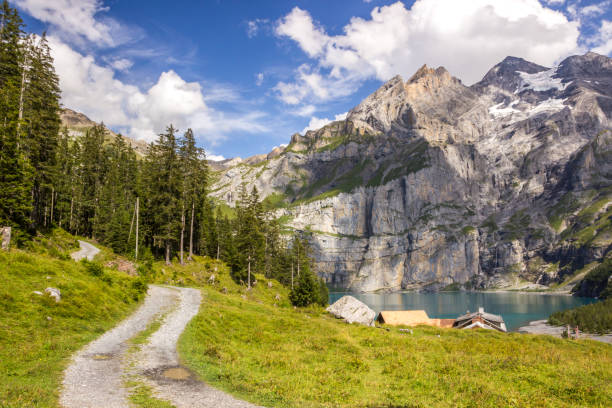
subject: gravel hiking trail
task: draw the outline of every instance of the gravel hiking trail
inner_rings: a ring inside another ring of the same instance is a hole
[[[256,406],[237,399],[198,380],[196,376],[180,365],[177,349],[177,341],[188,323],[198,312],[201,302],[201,293],[197,289],[150,285],[143,304],[130,316],[113,329],[108,331],[76,353],[64,373],[63,385],[60,395],[60,405],[66,408],[127,408],[131,406],[129,399],[130,391],[125,387],[128,379],[139,381],[150,386],[154,397],[166,400],[178,408],[251,408]],[[160,326],[136,352],[130,350],[131,344],[129,340],[144,330],[157,319],[161,322]],[[87,251],[81,258],[95,255],[99,250],[90,244],[80,241],[82,248],[79,252]]]
[[[123,358],[129,346],[128,340],[146,328],[156,318],[169,311],[176,302],[178,291],[173,289],[155,286],[150,286],[144,304],[131,316],[78,352],[73,358],[71,363],[64,373],[63,387],[60,397],[60,404],[67,408],[118,408],[129,407],[128,394],[123,384],[124,378]]]
[[[88,259],[86,260],[92,261],[96,254],[100,252],[100,249],[91,244],[81,240],[79,240],[80,248],[79,250],[71,254],[71,257],[77,262],[83,259]]]
[[[152,389],[156,397],[171,402],[176,408],[254,408],[258,406],[237,399],[200,381],[189,371],[180,365],[176,345],[179,337],[188,323],[198,312],[201,300],[201,294],[199,290],[187,288],[180,288],[180,303],[164,320],[160,328],[149,338],[149,342],[142,347],[135,357],[135,370]]]

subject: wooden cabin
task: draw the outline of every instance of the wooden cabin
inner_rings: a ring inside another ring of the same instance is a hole
[[[433,319],[428,316],[425,310],[406,310],[402,311],[381,311],[378,316],[377,321],[382,324],[386,324],[396,326],[402,325],[407,326],[412,326],[425,325],[444,328],[449,328],[453,327],[454,319]]]
[[[468,313],[455,319],[452,327],[460,329],[467,329],[480,328],[496,330],[503,332],[507,332],[505,322],[501,316],[484,312],[484,308],[480,307],[478,312]]]

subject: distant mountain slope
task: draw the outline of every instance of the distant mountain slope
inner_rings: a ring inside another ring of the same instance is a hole
[[[311,232],[319,271],[330,284],[365,291],[425,288],[434,289],[457,283],[473,287],[533,287],[561,282],[586,265],[612,254],[612,59],[593,53],[566,58],[558,67],[547,68],[510,56],[491,69],[480,82],[468,88],[444,69],[424,66],[407,81],[397,75],[348,113],[347,119],[294,137],[281,154],[254,162],[233,163],[220,171],[212,193],[233,206],[238,185],[244,182],[257,186],[264,196],[271,196],[290,227]]]
[[[62,126],[67,127],[71,135],[75,136],[80,135],[90,128],[99,124],[89,119],[86,115],[64,107],[60,113],[60,117],[62,122]],[[122,137],[139,155],[146,155],[147,143],[141,140],[136,140],[122,135]],[[116,138],[117,134],[107,128],[109,135]]]

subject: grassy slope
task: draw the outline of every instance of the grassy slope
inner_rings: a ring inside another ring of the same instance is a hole
[[[329,316],[321,309],[296,309],[273,306],[273,294],[278,290],[259,287],[245,299],[242,291],[221,274],[222,285],[204,287],[203,307],[180,340],[179,350],[186,365],[211,384],[245,399],[271,407],[337,407],[488,406],[608,406],[612,395],[612,346],[588,341],[570,341],[541,336],[447,329],[416,328],[413,334],[403,334],[396,329],[386,330],[345,324]],[[231,290],[226,295],[218,289],[224,286]]]
[[[9,253],[0,252],[0,339],[0,407],[57,407],[62,374],[72,354],[84,345],[112,327],[134,309],[142,293],[132,287],[135,279],[107,269],[102,277],[91,276],[82,264],[69,260],[68,252],[76,249],[76,240],[65,233],[57,231],[51,239],[40,237],[30,247],[30,251],[13,250]],[[62,299],[59,304],[47,296],[34,295],[33,291],[43,291],[48,286],[60,288]]]

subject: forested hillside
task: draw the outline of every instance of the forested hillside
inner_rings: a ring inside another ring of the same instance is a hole
[[[195,254],[206,255],[228,262],[235,281],[251,287],[251,275],[257,272],[277,279],[293,288],[295,304],[327,303],[326,287],[311,269],[312,259],[304,237],[287,233],[260,199],[257,190],[241,187],[235,210],[223,212],[208,196],[209,171],[204,150],[197,146],[196,137],[190,128],[180,132],[170,124],[146,149],[144,157],[137,154],[121,135],[113,136],[101,123],[76,134],[61,126],[60,113],[60,91],[47,38],[24,32],[24,25],[16,10],[5,1],[1,4],[0,57],[0,225],[12,227],[14,244],[23,245],[39,232],[58,226],[76,235],[86,236],[111,247],[114,251],[144,262],[163,257],[168,264],[175,256],[182,265]]]

